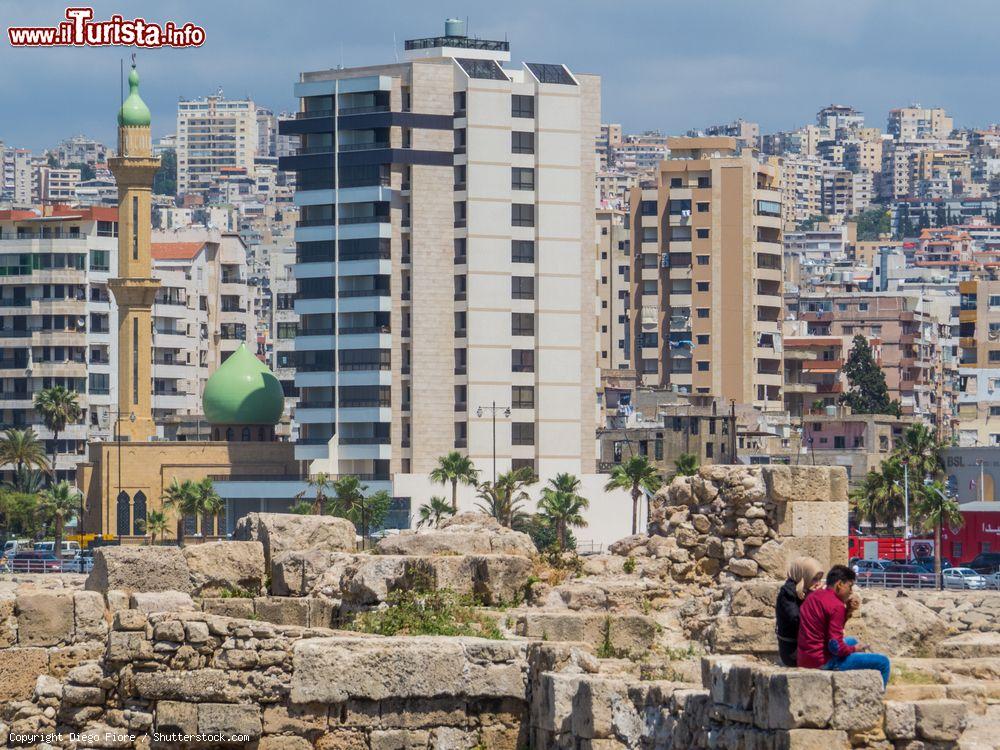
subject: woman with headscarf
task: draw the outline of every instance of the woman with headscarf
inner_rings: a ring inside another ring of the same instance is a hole
[[[776,604],[776,631],[780,661],[784,666],[793,667],[797,665],[797,647],[799,627],[799,610],[802,602],[809,592],[822,587],[824,572],[819,560],[809,557],[800,557],[792,560],[789,566],[786,581],[778,593]]]

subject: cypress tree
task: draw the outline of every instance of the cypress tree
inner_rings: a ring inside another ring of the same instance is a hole
[[[840,400],[849,406],[855,413],[900,415],[899,401],[890,401],[884,373],[875,361],[871,347],[864,335],[858,334],[854,337],[851,351],[843,369],[848,379],[849,390]]]

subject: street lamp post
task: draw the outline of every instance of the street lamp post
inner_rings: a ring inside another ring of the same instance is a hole
[[[477,417],[482,417],[485,410],[489,410],[492,415],[492,450],[493,472],[493,480],[494,486],[496,481],[496,416],[498,410],[502,410],[505,418],[511,416],[511,411],[510,407],[498,407],[494,400],[491,405],[485,406],[479,406],[476,411]]]
[[[910,558],[910,539],[911,533],[910,528],[909,505],[908,459],[904,458],[902,461],[904,469],[904,552],[907,562]]]
[[[979,467],[980,471],[979,484],[979,501],[982,502],[984,501],[984,465],[985,463],[983,459],[979,459],[975,462]]]

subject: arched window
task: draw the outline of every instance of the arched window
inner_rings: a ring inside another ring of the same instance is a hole
[[[216,442],[220,440],[220,433],[218,428],[216,427],[214,430],[214,434],[213,438]]]
[[[226,429],[226,441],[228,442],[232,442],[234,438],[234,431],[231,427]]]
[[[258,432],[258,441],[263,443],[266,439],[265,432],[265,428],[263,427],[259,427]]]
[[[141,491],[135,494],[133,505],[133,518],[132,522],[134,535],[143,535],[147,533],[145,528],[147,513],[147,503],[145,494]]]
[[[250,442],[251,438],[251,429],[248,427],[244,427],[241,432],[241,440],[244,442]]]
[[[130,530],[130,498],[127,492],[122,491],[117,495],[116,508],[116,532],[119,537],[128,535]]]

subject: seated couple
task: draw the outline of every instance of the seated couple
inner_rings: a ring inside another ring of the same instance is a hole
[[[834,565],[825,575],[820,563],[812,558],[804,557],[793,560],[789,566],[788,579],[779,591],[776,606],[776,628],[780,659],[783,665],[836,671],[857,670],[876,670],[881,673],[884,686],[888,684],[890,673],[890,661],[886,656],[870,652],[869,646],[853,638],[844,636],[845,623],[859,610],[860,601],[853,591],[856,575],[848,566]]]

